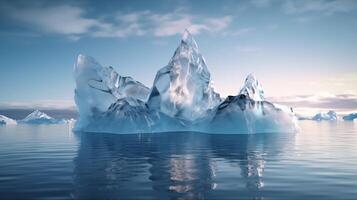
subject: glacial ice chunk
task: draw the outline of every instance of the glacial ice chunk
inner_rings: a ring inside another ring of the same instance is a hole
[[[16,120],[10,118],[3,115],[0,115],[0,125],[15,125],[17,124]]]
[[[197,44],[191,34],[186,30],[182,38],[181,43],[176,50],[168,65],[160,69],[157,73],[149,96],[148,103],[150,109],[158,110],[167,115],[176,118],[188,121],[194,121],[203,118],[206,114],[207,110],[212,109],[218,105],[221,100],[219,94],[214,91],[210,74],[207,67],[203,56],[199,53]]]

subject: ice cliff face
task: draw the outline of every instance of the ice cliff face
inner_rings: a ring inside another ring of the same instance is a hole
[[[191,34],[187,31],[185,31],[180,44],[176,50],[168,65],[160,69],[157,74],[148,100],[148,104],[151,109],[159,110],[169,116],[188,121],[194,121],[205,117],[207,110],[212,109],[218,105],[220,101],[220,96],[213,89],[210,75],[203,56],[199,53],[197,45]]]
[[[111,67],[103,67],[91,57],[79,55],[74,67],[74,74],[76,82],[75,96],[75,100],[80,116],[78,124],[87,125],[86,122],[99,113],[107,111],[110,105],[114,103],[121,98],[129,97],[140,100],[145,101],[149,93],[149,88],[129,77],[119,76],[117,72]]]
[[[123,133],[154,132],[181,131],[196,131],[218,133],[243,133],[274,132],[278,131],[291,132],[297,131],[295,115],[291,108],[284,108],[264,100],[264,92],[261,85],[254,75],[248,75],[241,90],[236,96],[230,96],[222,101],[219,94],[214,91],[210,74],[203,57],[199,52],[197,45],[191,34],[187,30],[183,36],[180,44],[168,64],[157,72],[152,88],[150,89],[129,77],[122,77],[111,67],[103,67],[90,57],[79,55],[74,68],[76,82],[75,99],[80,116],[75,129],[83,131]]]
[[[0,125],[15,125],[17,124],[16,120],[10,118],[3,115],[0,115]]]

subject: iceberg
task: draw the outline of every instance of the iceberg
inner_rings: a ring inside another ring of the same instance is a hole
[[[15,125],[17,124],[16,120],[10,118],[3,115],[0,115],[0,125]]]
[[[350,114],[349,114],[343,117],[344,120],[347,121],[355,121],[353,120],[357,119],[357,113],[352,113]]]
[[[64,124],[73,122],[73,120],[61,119],[56,119],[50,116],[45,113],[38,110],[35,110],[23,119],[18,121],[21,124]]]
[[[329,111],[326,113],[317,113],[314,117],[313,115],[312,120],[319,121],[334,121],[338,119],[337,114],[335,111],[329,110],[331,111]]]
[[[76,83],[75,92],[75,100],[79,113],[79,118],[76,122],[75,131],[123,133],[158,132],[183,131],[193,131],[213,133],[250,133],[283,131],[288,132],[295,132],[297,128],[296,118],[292,108],[278,105],[265,100],[263,87],[253,74],[248,75],[243,85],[236,96],[229,96],[223,100],[214,89],[212,79],[204,58],[198,49],[198,45],[191,34],[186,30],[179,45],[167,65],[158,70],[151,89],[130,77],[123,77],[116,72],[113,67],[103,67],[91,57],[80,54],[74,66],[74,75]]]
[[[52,124],[56,122],[56,120],[45,113],[38,110],[35,110],[23,119],[19,121],[19,123],[36,124]]]

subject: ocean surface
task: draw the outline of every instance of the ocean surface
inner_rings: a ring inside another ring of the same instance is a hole
[[[271,133],[248,135],[235,135],[192,133],[161,133],[120,135],[99,133],[73,133],[70,125],[32,125],[0,126],[0,199],[124,199],[277,199],[357,199],[357,122],[324,122],[300,121],[301,132],[295,134],[281,133]]]

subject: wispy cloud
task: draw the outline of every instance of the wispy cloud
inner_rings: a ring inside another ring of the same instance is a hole
[[[351,11],[355,9],[357,5],[357,1],[353,0],[288,0],[283,2],[283,9],[285,13],[290,14],[312,13],[320,13],[324,15],[330,15],[338,13],[346,13]]]
[[[355,9],[357,5],[357,2],[354,0],[250,0],[251,5],[257,8],[266,8],[274,5],[281,7],[283,11],[287,14],[291,14],[312,13],[322,13],[328,15],[339,13],[344,13],[349,12]]]
[[[224,32],[224,35],[235,36],[240,36],[245,35],[252,32],[256,30],[255,28],[249,27],[245,27],[247,28],[242,28],[234,30]]]
[[[196,16],[182,13],[172,13],[168,14],[152,14],[148,16],[149,22],[153,24],[153,34],[159,37],[166,36],[170,36],[182,33],[186,27],[192,34],[198,34],[203,31],[215,32],[226,29],[232,20],[232,16],[225,16],[217,18],[201,17]]]
[[[18,24],[37,31],[45,33],[52,33],[65,35],[72,39],[76,40],[83,36],[100,37],[122,37],[133,36],[152,35],[158,37],[163,37],[170,36],[182,33],[186,29],[190,30],[193,34],[198,34],[202,32],[217,32],[226,29],[230,24],[232,20],[231,16],[214,17],[200,16],[190,14],[184,9],[178,9],[170,13],[155,13],[149,10],[113,14],[113,18],[107,18],[100,16],[89,16],[87,10],[83,7],[67,4],[50,5],[44,4],[38,4],[23,6],[15,6],[5,2],[0,8],[2,15],[18,22]]]
[[[101,26],[101,23],[97,20],[84,17],[85,11],[81,8],[69,5],[45,6],[39,5],[23,8],[25,7],[17,7],[5,4],[1,6],[1,10],[4,14],[13,19],[33,27],[37,29],[45,32],[49,32],[61,34],[80,34],[87,33],[90,29]]]
[[[251,2],[254,6],[259,8],[263,8],[267,7],[271,5],[273,1],[271,0],[251,0]]]
[[[337,94],[321,93],[323,94],[309,95],[286,96],[284,97],[270,97],[269,100],[276,103],[287,105],[297,108],[306,108],[327,110],[331,109],[336,110],[346,110],[344,111],[353,110],[357,110],[357,94],[351,93],[341,94]]]
[[[248,53],[254,53],[259,52],[263,49],[261,47],[253,46],[241,46],[237,47],[237,49],[239,52]]]
[[[73,100],[40,100],[42,101],[28,102],[4,102],[0,103],[0,109],[68,109],[75,110],[75,105]]]

